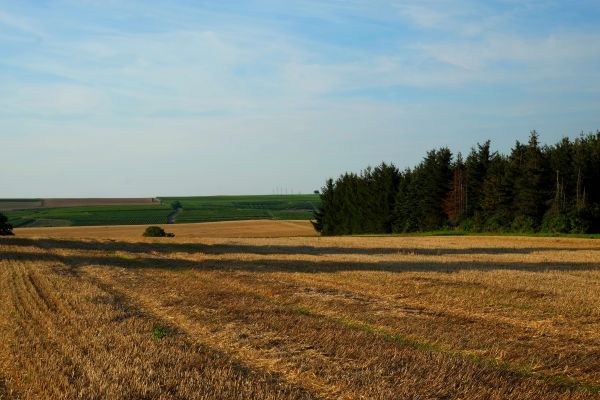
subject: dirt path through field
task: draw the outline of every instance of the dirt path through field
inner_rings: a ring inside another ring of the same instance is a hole
[[[170,213],[167,218],[167,224],[174,224],[177,216],[182,210],[182,208],[177,208],[177,209]]]

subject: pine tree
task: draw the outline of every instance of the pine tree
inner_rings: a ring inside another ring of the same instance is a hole
[[[459,154],[454,162],[448,148],[429,151],[421,162],[412,169],[407,169],[400,173],[393,164],[383,163],[374,168],[367,168],[358,174],[347,172],[334,181],[329,179],[321,192],[321,205],[315,213],[314,227],[324,235],[425,231],[439,229],[449,224],[473,230],[509,230],[530,231],[540,229],[551,231],[578,232],[600,232],[600,132],[582,136],[572,142],[565,138],[554,146],[540,146],[537,132],[532,131],[527,145],[517,142],[507,157],[491,151],[489,141],[474,147],[464,162]]]
[[[527,230],[534,229],[540,224],[547,202],[552,200],[548,198],[549,193],[545,185],[545,161],[544,156],[539,146],[538,135],[535,130],[531,132],[528,144],[524,146],[518,146],[517,154],[519,171],[515,181],[515,200],[516,216],[517,220],[515,222],[517,228]]]
[[[447,219],[443,207],[443,201],[449,189],[451,177],[451,169],[450,164],[452,156],[450,150],[445,148],[430,151],[423,162],[422,173],[417,177],[420,181],[418,203],[419,230],[424,231],[440,229],[446,223]]]
[[[394,211],[395,199],[398,191],[399,177],[399,172],[393,164],[382,163],[373,170],[370,176],[371,182],[369,186],[370,200],[370,206],[371,232],[382,233],[391,233],[394,216]]]
[[[488,140],[482,144],[478,143],[476,148],[472,148],[465,162],[466,174],[466,185],[467,189],[466,198],[466,215],[471,216],[475,216],[481,209],[481,199],[484,180],[488,170],[491,156],[492,156],[490,150],[491,142]]]
[[[514,196],[513,191],[514,182],[513,181],[514,175],[510,172],[509,165],[509,161],[504,157],[498,154],[494,154],[490,161],[489,167],[485,176],[482,190],[481,203],[481,224],[477,229],[482,230],[500,231],[509,227],[513,219],[513,209],[512,205]]]
[[[335,219],[334,221],[335,212],[333,198],[335,189],[332,179],[327,179],[325,186],[321,189],[320,200],[320,206],[315,211],[314,216],[314,220],[312,223],[316,231],[321,233],[324,235],[329,235],[333,233],[333,228],[335,225]]]
[[[410,232],[418,230],[417,213],[417,198],[414,181],[415,174],[412,170],[408,169],[401,173],[400,175],[397,194],[395,198],[394,215],[394,219],[392,228],[394,232],[402,233],[405,232]]]
[[[467,198],[466,194],[466,172],[464,163],[460,152],[452,166],[452,182],[450,191],[446,195],[444,202],[444,210],[450,223],[454,225],[457,225],[463,217],[466,211],[466,202]]]

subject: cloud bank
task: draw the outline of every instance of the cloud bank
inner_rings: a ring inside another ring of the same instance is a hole
[[[503,151],[536,128],[545,142],[599,128],[600,83],[600,29],[596,25],[600,9],[594,2],[564,5],[547,2],[480,2],[366,1],[273,1],[195,2],[183,0],[172,2],[57,1],[33,5],[10,0],[0,6],[0,140],[8,165],[0,173],[1,197],[192,195],[248,193],[271,193],[276,186],[309,193],[320,186],[327,177],[385,160],[403,167],[415,164],[428,148],[447,145],[454,151],[466,151],[473,142],[491,139]]]

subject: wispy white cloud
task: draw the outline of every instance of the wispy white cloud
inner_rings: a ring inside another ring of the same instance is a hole
[[[27,148],[31,172],[22,172],[32,187],[47,188],[46,193],[27,191],[14,176],[0,175],[0,185],[20,195],[124,195],[168,193],[268,192],[288,176],[303,190],[313,190],[327,176],[387,159],[404,166],[413,164],[426,149],[441,144],[464,150],[474,142],[490,137],[507,146],[515,137],[505,138],[507,130],[517,134],[547,127],[554,136],[595,128],[599,89],[600,31],[572,26],[533,31],[513,29],[523,19],[523,5],[503,3],[501,8],[469,2],[365,1],[296,1],[284,4],[273,0],[257,0],[249,4],[208,3],[201,7],[194,3],[173,4],[120,2],[92,2],[86,6],[65,0],[66,7],[47,16],[26,7],[23,13],[0,13],[0,56],[0,135],[14,165],[22,163],[21,156]],[[17,44],[12,39],[44,34],[42,42]],[[67,194],[57,175],[75,183]],[[151,172],[156,158],[163,160],[165,170]],[[102,180],[103,173],[115,176],[126,170],[123,179]],[[223,171],[212,178],[201,172],[208,170]],[[96,177],[88,184],[84,175]],[[181,177],[175,183],[169,174]]]
[[[11,96],[0,97],[0,113],[6,115],[39,116],[54,117],[64,117],[88,114],[105,106],[109,99],[102,91],[87,86],[67,84],[7,84],[3,85],[4,90],[10,91]]]
[[[29,34],[33,34],[39,36],[43,35],[42,31],[29,19],[21,16],[16,15],[0,10],[0,28],[2,26]]]

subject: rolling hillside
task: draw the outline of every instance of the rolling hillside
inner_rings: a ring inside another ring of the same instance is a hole
[[[138,199],[0,199],[0,207],[15,227],[85,226],[108,225],[132,225],[199,222],[237,220],[264,219],[308,220],[312,218],[314,209],[319,205],[319,195],[272,195],[236,196],[176,197],[167,197]]]

